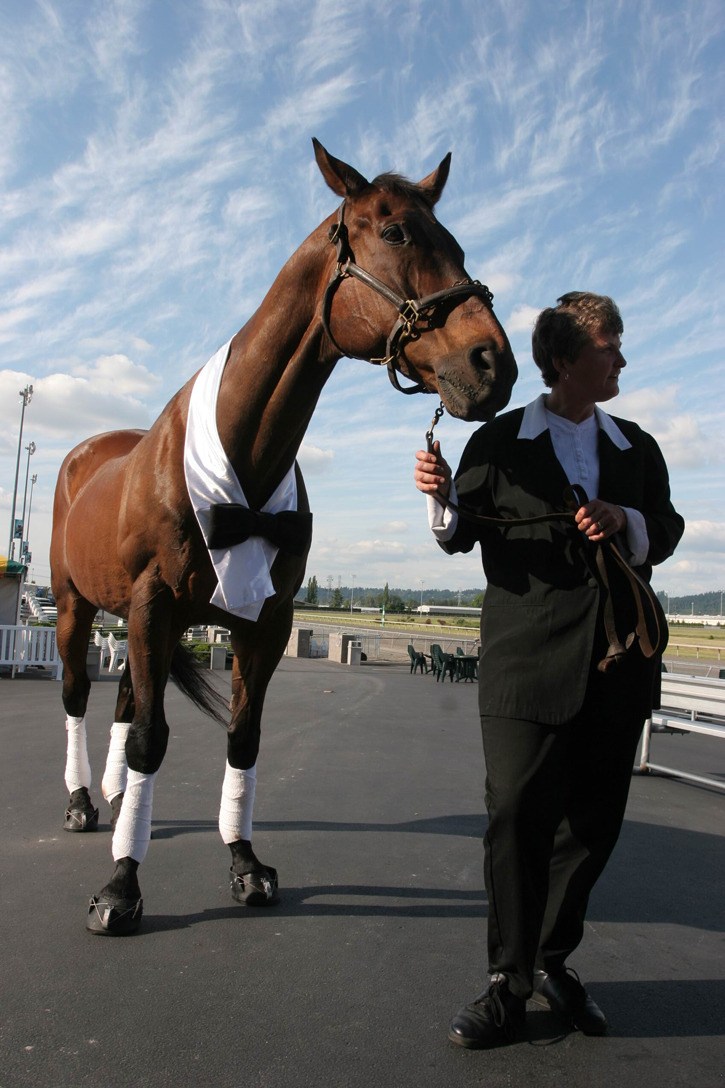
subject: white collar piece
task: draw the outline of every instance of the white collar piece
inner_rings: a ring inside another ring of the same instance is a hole
[[[546,394],[541,394],[538,398],[526,406],[518,434],[518,439],[533,440],[548,429],[546,402]],[[626,450],[631,448],[631,444],[612,418],[595,405],[594,412],[598,426],[619,450]]]
[[[188,493],[205,541],[209,537],[210,506],[221,503],[248,505],[241,485],[221,443],[216,426],[216,408],[219,389],[230,346],[231,340],[213,356],[197,375],[191,394],[185,440],[184,467]],[[250,537],[244,542],[225,549],[209,549],[209,554],[219,581],[210,602],[234,615],[253,621],[257,620],[265,600],[275,593],[270,571],[278,549],[262,537]],[[297,491],[294,463],[262,510],[272,513],[297,509]]]

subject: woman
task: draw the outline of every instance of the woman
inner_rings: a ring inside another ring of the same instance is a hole
[[[660,655],[646,657],[636,638],[627,653],[611,657],[604,621],[608,585],[595,561],[596,545],[615,540],[638,576],[648,582],[652,565],[671,556],[685,525],[671,504],[667,469],[655,440],[633,423],[608,416],[595,406],[616,397],[625,360],[621,352],[622,317],[609,297],[571,291],[539,315],[532,337],[533,356],[549,391],[525,408],[511,411],[478,430],[467,443],[454,483],[438,443],[416,455],[415,483],[428,496],[430,528],[446,552],[468,552],[479,542],[487,585],[482,613],[479,703],[486,769],[485,799],[490,819],[484,841],[484,871],[488,900],[489,988],[461,1010],[450,1024],[449,1039],[464,1047],[489,1047],[513,1041],[523,1035],[527,997],[550,1008],[587,1034],[605,1034],[607,1019],[565,963],[581,940],[589,895],[608,859],[621,829],[637,742],[645,719],[658,703]],[[576,484],[590,497],[580,501],[572,519],[544,520],[526,525],[486,525],[464,516],[522,519],[566,511],[566,490]],[[617,620],[630,632],[636,621],[631,609]],[[460,504],[460,517],[446,502]]]

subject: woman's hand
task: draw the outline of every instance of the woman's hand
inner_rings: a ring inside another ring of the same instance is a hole
[[[440,454],[440,443],[436,440],[433,445],[433,451],[419,450],[416,454],[416,463],[414,473],[414,479],[417,489],[426,494],[433,494],[437,493],[444,497],[448,496],[450,489],[451,471],[450,467]]]
[[[627,523],[626,513],[619,506],[596,499],[579,508],[575,515],[575,521],[578,527],[592,542],[597,543],[625,530]]]

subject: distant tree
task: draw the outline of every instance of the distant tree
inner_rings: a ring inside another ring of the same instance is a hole
[[[343,608],[344,600],[341,588],[338,586],[333,590],[330,607],[339,610]]]
[[[407,611],[407,606],[405,602],[402,598],[396,595],[390,595],[386,607],[386,613],[388,612],[396,614],[399,613],[403,613]]]
[[[483,592],[476,595],[471,599],[470,603],[470,607],[482,607],[485,593]]]
[[[318,605],[318,583],[315,575],[309,578],[307,585],[307,590],[305,600],[307,604]]]

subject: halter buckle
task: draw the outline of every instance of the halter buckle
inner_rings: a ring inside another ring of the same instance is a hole
[[[408,299],[400,306],[399,310],[400,316],[405,325],[412,329],[415,325],[420,315],[420,308],[415,300]]]

